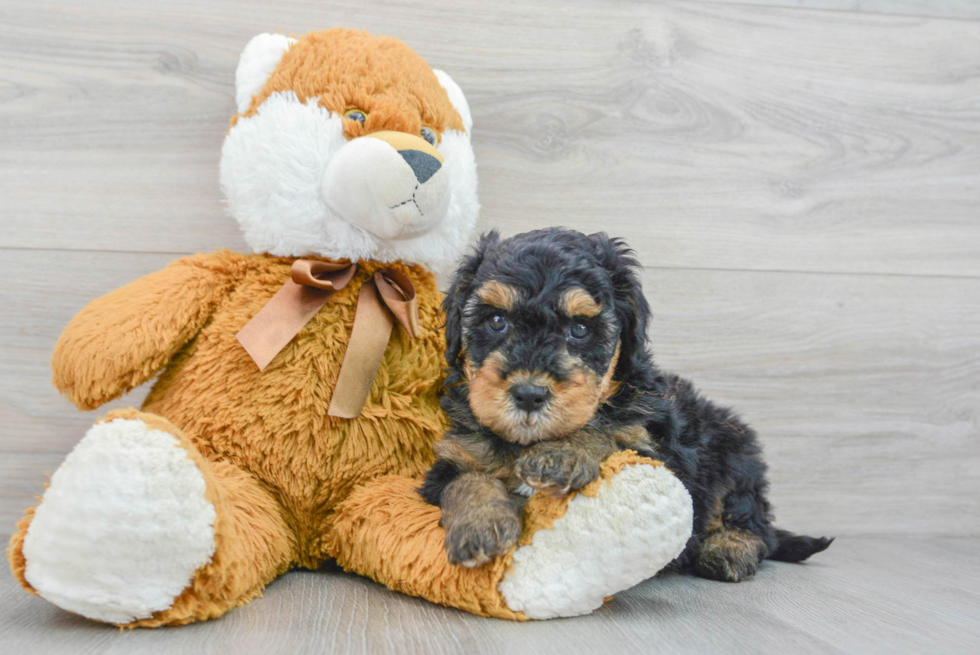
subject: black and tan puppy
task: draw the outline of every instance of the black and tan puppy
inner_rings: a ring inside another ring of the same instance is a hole
[[[451,430],[437,446],[438,459],[420,492],[428,502],[441,506],[449,561],[475,567],[509,550],[520,536],[523,500],[536,490],[560,495],[580,488],[599,476],[599,463],[618,449],[630,449],[662,461],[684,482],[694,501],[694,533],[675,565],[713,580],[738,581],[753,575],[764,558],[796,562],[826,548],[832,540],[795,535],[772,527],[764,465],[756,434],[733,413],[700,397],[688,381],[656,369],[648,349],[647,326],[650,312],[638,279],[638,264],[625,243],[602,234],[588,235],[554,227],[501,240],[494,231],[482,238],[474,254],[460,264],[445,300],[448,374],[443,406],[451,420]]]

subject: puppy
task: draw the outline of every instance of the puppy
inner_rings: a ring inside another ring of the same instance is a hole
[[[833,539],[798,536],[772,527],[765,466],[756,434],[731,411],[702,398],[688,381],[655,368],[646,336],[650,313],[638,276],[639,265],[624,242],[601,233],[589,236],[562,228],[548,228],[501,240],[495,231],[483,236],[474,254],[461,261],[445,300],[448,373],[442,405],[451,420],[450,431],[436,447],[438,458],[420,491],[426,501],[441,507],[449,562],[476,567],[513,548],[521,532],[524,499],[536,491],[564,495],[598,478],[600,462],[620,448],[663,461],[686,486],[694,502],[694,533],[674,566],[707,578],[736,582],[752,576],[764,558],[797,562],[827,548]]]

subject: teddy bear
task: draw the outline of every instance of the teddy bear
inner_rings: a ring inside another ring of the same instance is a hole
[[[691,532],[691,501],[680,482],[661,464],[624,451],[604,462],[599,480],[563,499],[537,495],[528,502],[522,540],[509,554],[472,570],[447,563],[438,508],[425,504],[417,491],[447,422],[437,402],[445,364],[443,322],[435,274],[451,267],[472,237],[479,209],[470,110],[458,84],[399,41],[339,28],[294,37],[259,34],[244,48],[236,73],[236,112],[222,147],[219,181],[253,254],[220,251],[189,256],[89,303],[68,325],[54,348],[54,385],[82,410],[91,410],[156,377],[142,407],[112,411],[96,421],[53,475],[39,503],[19,523],[7,550],[12,572],[25,589],[72,613],[125,627],[175,625],[214,618],[258,596],[270,581],[294,567],[316,569],[328,560],[408,594],[486,616],[519,620],[588,614],[609,596],[653,575],[681,552]]]

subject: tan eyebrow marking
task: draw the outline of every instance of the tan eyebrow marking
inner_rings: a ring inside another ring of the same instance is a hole
[[[518,290],[513,287],[495,280],[491,280],[482,285],[478,290],[476,295],[482,302],[502,310],[511,311],[515,306],[519,296]]]
[[[570,317],[582,316],[587,317],[593,317],[597,315],[601,312],[602,306],[593,299],[591,295],[581,288],[577,287],[567,290],[563,295],[563,304],[566,314]]]

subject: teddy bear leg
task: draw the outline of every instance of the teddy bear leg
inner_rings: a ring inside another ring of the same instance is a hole
[[[660,463],[624,450],[603,462],[600,478],[578,492],[559,499],[537,493],[526,506],[524,532],[515,550],[477,569],[455,566],[448,563],[444,547],[445,532],[439,525],[440,509],[426,504],[417,493],[419,481],[392,475],[357,489],[338,511],[335,525],[327,540],[331,553],[344,568],[372,578],[396,590],[477,614],[517,620],[551,618],[587,614],[601,606],[606,598],[654,575],[682,552],[691,534],[693,514],[691,498],[681,482]]]
[[[122,410],[111,413],[92,427],[52,477],[40,505],[28,512],[12,539],[7,553],[14,574],[25,588],[64,609],[97,620],[130,627],[175,624],[213,618],[259,594],[266,583],[289,567],[293,550],[291,533],[283,522],[278,505],[254,478],[230,464],[205,460],[181,431],[161,417],[132,410]]]

